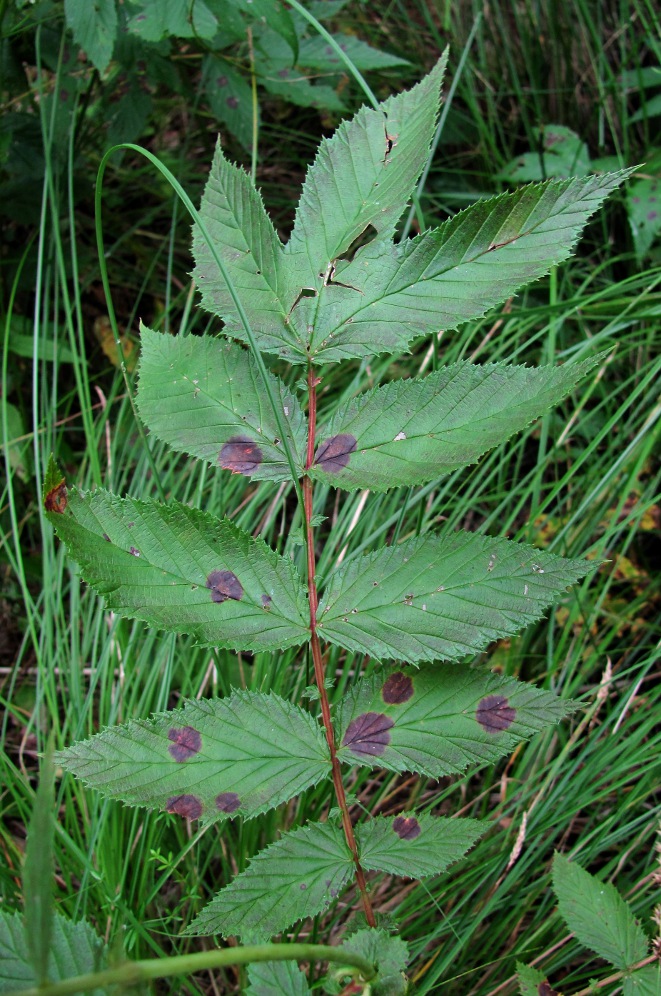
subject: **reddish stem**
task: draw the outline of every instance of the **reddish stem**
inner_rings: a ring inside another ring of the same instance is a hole
[[[303,480],[303,491],[306,527],[311,646],[315,677],[320,699],[322,718],[331,759],[332,776],[346,840],[354,862],[356,878],[368,924],[373,928],[377,925],[368,892],[364,872],[361,866],[357,846],[346,800],[340,764],[337,755],[329,701],[325,686],[325,672],[321,648],[317,630],[317,614],[318,598],[316,584],[316,568],[313,527],[311,523],[313,512],[313,487],[311,478],[306,475]],[[316,424],[316,388],[319,381],[310,365],[308,373],[309,405],[308,409],[309,425],[306,471],[312,466],[314,459]]]

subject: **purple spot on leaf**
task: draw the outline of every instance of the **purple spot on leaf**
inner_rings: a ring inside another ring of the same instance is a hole
[[[262,594],[261,599],[262,606],[265,610],[270,611],[271,606],[272,602],[272,598],[267,594]]]
[[[359,716],[349,724],[341,745],[347,747],[356,755],[368,756],[379,756],[383,754],[391,739],[390,730],[394,725],[394,721],[383,713],[368,712]]]
[[[280,78],[285,79],[289,77],[289,70],[287,69],[283,69],[277,72],[279,73],[277,74]]]
[[[111,542],[110,538],[108,534],[104,532],[102,535],[104,540],[108,542]]]
[[[394,819],[392,826],[393,830],[400,839],[408,841],[416,839],[421,834],[421,828],[419,823],[415,817],[405,817],[399,816]]]
[[[224,792],[216,796],[215,800],[215,804],[219,812],[221,812],[229,814],[234,812],[241,806],[241,800],[237,794],[232,792]]]
[[[506,697],[499,695],[491,695],[482,699],[478,705],[476,712],[477,721],[487,733],[494,734],[506,730],[514,721],[517,711],[510,705]]]
[[[229,599],[240,601],[243,596],[244,592],[242,585],[235,574],[230,571],[224,570],[220,571],[213,571],[207,576],[206,586],[211,592],[211,600],[215,603],[221,603]]]
[[[656,219],[658,215],[657,211],[654,210],[647,213],[647,220],[651,221]]]
[[[318,449],[315,460],[316,465],[320,466],[322,470],[329,472],[337,472],[347,466],[351,455],[357,449],[357,440],[350,434],[339,434],[323,442]]]
[[[640,197],[636,196],[635,196],[633,197],[632,198],[632,202],[635,203],[640,203]]]
[[[227,76],[223,75],[217,78],[216,82],[219,87],[224,87],[228,85],[228,80]]]
[[[307,890],[307,884],[305,883],[301,883],[300,886],[300,890],[303,891]]]
[[[262,460],[262,452],[255,442],[246,437],[237,436],[230,439],[221,449],[218,460],[221,467],[229,470],[233,473],[248,475],[258,467]]]
[[[199,732],[190,726],[180,728],[174,727],[169,730],[168,735],[168,739],[173,743],[168,747],[168,751],[175,761],[180,762],[186,761],[200,751],[201,747],[201,736]]]
[[[167,812],[179,815],[187,819],[197,819],[201,816],[203,809],[202,803],[196,796],[183,794],[169,798],[166,803],[166,808]]]
[[[412,678],[401,672],[394,672],[385,682],[382,689],[382,695],[383,701],[389,704],[400,704],[405,702],[412,697],[414,690]]]
[[[139,557],[140,553],[136,547],[132,546],[131,546],[129,551],[132,556]]]
[[[226,101],[227,106],[232,109],[236,109],[239,105],[239,99],[235,96],[229,96]]]

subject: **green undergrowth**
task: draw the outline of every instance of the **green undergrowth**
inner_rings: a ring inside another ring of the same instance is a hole
[[[589,556],[603,565],[550,617],[490,650],[489,666],[577,700],[584,711],[519,748],[506,762],[438,781],[357,769],[350,789],[352,812],[385,815],[413,808],[495,821],[465,862],[424,884],[372,876],[376,905],[396,918],[410,947],[416,991],[478,996],[516,992],[516,963],[536,964],[565,995],[581,991],[604,967],[570,937],[556,910],[551,875],[553,852],[560,851],[616,885],[650,933],[658,810],[660,585],[654,570],[661,548],[659,417],[661,271],[654,244],[643,258],[636,252],[624,198],[615,198],[588,228],[577,255],[487,318],[417,344],[411,356],[371,357],[326,369],[319,390],[320,415],[330,415],[365,388],[432,371],[441,361],[556,363],[611,353],[556,409],[470,468],[429,484],[380,494],[315,488],[320,574],[362,552],[435,529],[465,529],[522,540],[567,557]],[[11,220],[1,294],[6,329],[1,403],[7,474],[0,491],[0,556],[2,563],[0,670],[2,807],[0,887],[6,908],[21,907],[20,865],[35,794],[38,757],[51,730],[59,748],[118,723],[175,707],[182,698],[229,694],[232,688],[273,691],[294,702],[313,681],[312,665],[293,650],[251,655],[195,646],[187,637],[165,636],[109,613],[94,593],[80,585],[75,567],[43,519],[38,496],[50,452],[83,489],[102,485],[119,494],[172,499],[221,512],[304,567],[302,524],[291,485],[250,482],[180,456],[141,435],[112,347],[94,254],[90,190],[101,143],[83,105],[67,145],[43,108],[41,148],[46,173],[32,182],[40,212],[32,226]],[[540,125],[566,125],[586,140],[592,158],[609,155],[622,167],[644,162],[654,142],[654,116],[631,120],[659,91],[620,87],[620,76],[660,64],[654,8],[643,2],[625,4],[611,22],[598,3],[562,2],[548,15],[514,5],[392,3],[375,15],[365,3],[338,13],[338,26],[409,60],[411,68],[373,81],[380,97],[423,74],[445,43],[451,44],[451,78],[457,77],[439,147],[411,220],[414,229],[438,224],[457,208],[508,186],[498,175],[515,156],[533,148]],[[193,905],[209,899],[281,831],[327,815],[327,793],[311,787],[295,802],[249,822],[206,827],[110,803],[59,772],[56,781],[56,899],[58,910],[76,920],[84,917],[134,959],[195,951],[195,940],[179,935]],[[126,343],[137,341],[138,318],[157,327],[203,331],[207,318],[192,306],[188,221],[150,165],[125,154],[106,181],[105,235],[113,297]],[[319,117],[268,99],[259,131],[258,184],[284,233],[291,223],[295,191],[319,138]],[[164,157],[195,201],[210,158],[216,125],[194,115],[187,130],[180,99],[165,92],[139,141]],[[246,981],[239,968],[160,983],[159,993],[239,992]],[[330,647],[327,666],[338,701],[354,680],[361,661]],[[342,910],[334,910],[296,939],[327,943],[339,940]],[[281,362],[277,372],[293,386],[301,373]],[[175,133],[177,144],[164,150],[164,133]]]

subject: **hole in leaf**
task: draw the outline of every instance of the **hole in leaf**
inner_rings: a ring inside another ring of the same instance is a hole
[[[389,730],[394,726],[394,720],[382,713],[368,712],[359,716],[349,724],[341,745],[347,747],[355,754],[367,756],[379,756],[384,753],[386,746],[390,743],[391,737]]]
[[[405,817],[399,816],[394,819],[392,826],[393,830],[400,839],[409,841],[417,838],[421,832],[421,828],[419,823],[415,817]]]
[[[413,680],[408,676],[401,672],[397,672],[389,676],[384,684],[382,690],[382,695],[383,701],[389,704],[398,704],[408,701],[412,696],[414,691]]]
[[[378,235],[376,228],[370,224],[355,238],[348,248],[339,258],[351,261],[353,260],[358,250],[375,239]]]
[[[351,455],[357,449],[357,440],[350,434],[339,434],[323,442],[318,448],[315,460],[316,465],[328,472],[337,472],[347,466]]]
[[[207,576],[206,587],[211,590],[211,600],[215,603],[221,603],[229,599],[240,601],[243,596],[244,592],[242,585],[235,574],[230,571],[224,570],[220,571],[213,571]]]
[[[231,792],[224,792],[216,796],[215,801],[215,805],[220,812],[227,813],[233,813],[240,807],[241,803],[239,796],[235,793]]]
[[[201,816],[203,809],[202,803],[196,796],[185,794],[169,798],[166,803],[166,810],[170,813],[179,815],[187,819],[197,819]]]
[[[227,469],[234,473],[248,475],[257,468],[262,461],[262,452],[255,442],[244,436],[237,436],[232,438],[221,448],[218,460],[219,464],[223,469]]]
[[[180,762],[184,762],[201,750],[201,737],[200,732],[189,726],[180,728],[174,727],[169,730],[168,735],[168,739],[173,743],[168,747],[168,751],[175,761]]]
[[[499,695],[490,695],[481,700],[476,711],[476,719],[486,732],[494,734],[507,729],[513,722],[516,716],[516,710],[510,705],[506,697]]]
[[[140,553],[136,547],[135,546],[131,546],[129,550],[130,554],[136,557],[140,557]]]

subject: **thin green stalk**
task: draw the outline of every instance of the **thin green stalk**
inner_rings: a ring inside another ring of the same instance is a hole
[[[254,946],[235,947],[170,957],[131,962],[99,972],[78,976],[64,981],[8,993],[8,996],[68,996],[89,990],[118,985],[130,986],[156,979],[183,975],[232,965],[276,961],[325,961],[350,966],[357,969],[365,981],[373,979],[376,974],[375,966],[359,955],[330,946],[309,944],[266,944]]]
[[[379,110],[379,104],[372,90],[358,69],[333,37],[319,22],[315,17],[306,10],[298,0],[290,0],[290,5],[309,23],[314,27],[317,32],[327,43],[345,65],[365,94],[374,109]]]

